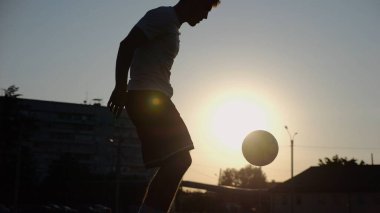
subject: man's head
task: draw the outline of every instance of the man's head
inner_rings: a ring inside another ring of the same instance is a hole
[[[212,8],[217,6],[220,2],[220,0],[180,0],[178,4],[175,7],[178,9],[177,12],[179,16],[181,23],[186,22],[191,26],[194,26],[200,22],[204,19],[207,19],[208,15]]]

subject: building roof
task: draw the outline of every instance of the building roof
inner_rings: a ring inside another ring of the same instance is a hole
[[[340,192],[344,193],[351,192],[380,192],[380,165],[364,165],[362,166],[325,166],[311,167],[293,178],[282,183],[271,189],[272,192],[288,192],[292,191],[297,192],[334,192],[338,193]]]

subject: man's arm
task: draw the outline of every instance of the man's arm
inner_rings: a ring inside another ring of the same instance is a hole
[[[136,49],[148,41],[148,39],[144,33],[140,28],[136,27],[134,27],[123,41],[120,42],[116,63],[116,85],[115,89],[117,89],[121,91],[126,91],[127,87],[127,83],[128,73],[133,57],[133,55]]]
[[[148,39],[142,30],[138,27],[134,27],[123,41],[120,42],[120,44],[116,61],[115,76],[116,80],[116,84],[107,105],[114,115],[119,116],[124,106],[127,88],[128,73],[133,57],[135,50],[142,45],[148,41]]]

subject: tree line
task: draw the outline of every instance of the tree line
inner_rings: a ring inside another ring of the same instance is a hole
[[[261,167],[255,167],[251,165],[246,165],[245,167],[238,169],[232,168],[228,168],[223,171],[220,178],[220,185],[245,188],[256,189],[267,188],[275,185],[274,181],[268,182],[266,174],[262,171]],[[340,157],[339,155],[335,155],[330,158],[326,157],[318,160],[318,165],[322,167],[341,166],[359,166],[368,165],[362,160],[358,160],[354,158],[349,159],[346,157]]]

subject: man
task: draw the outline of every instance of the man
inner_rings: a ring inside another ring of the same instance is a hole
[[[141,144],[144,163],[147,168],[157,168],[157,172],[152,179],[144,197],[140,212],[168,212],[183,176],[191,164],[191,157],[189,151],[194,148],[192,141],[186,126],[174,105],[170,99],[174,93],[170,83],[171,68],[179,49],[179,28],[184,23],[194,26],[207,17],[212,8],[217,6],[220,2],[219,0],[180,0],[174,7],[161,7],[148,11],[145,15],[133,28],[128,35],[120,44],[116,64],[116,85],[108,103],[109,108],[117,118],[125,106],[128,113],[136,128]],[[130,79],[127,85],[128,72],[130,68]]]

